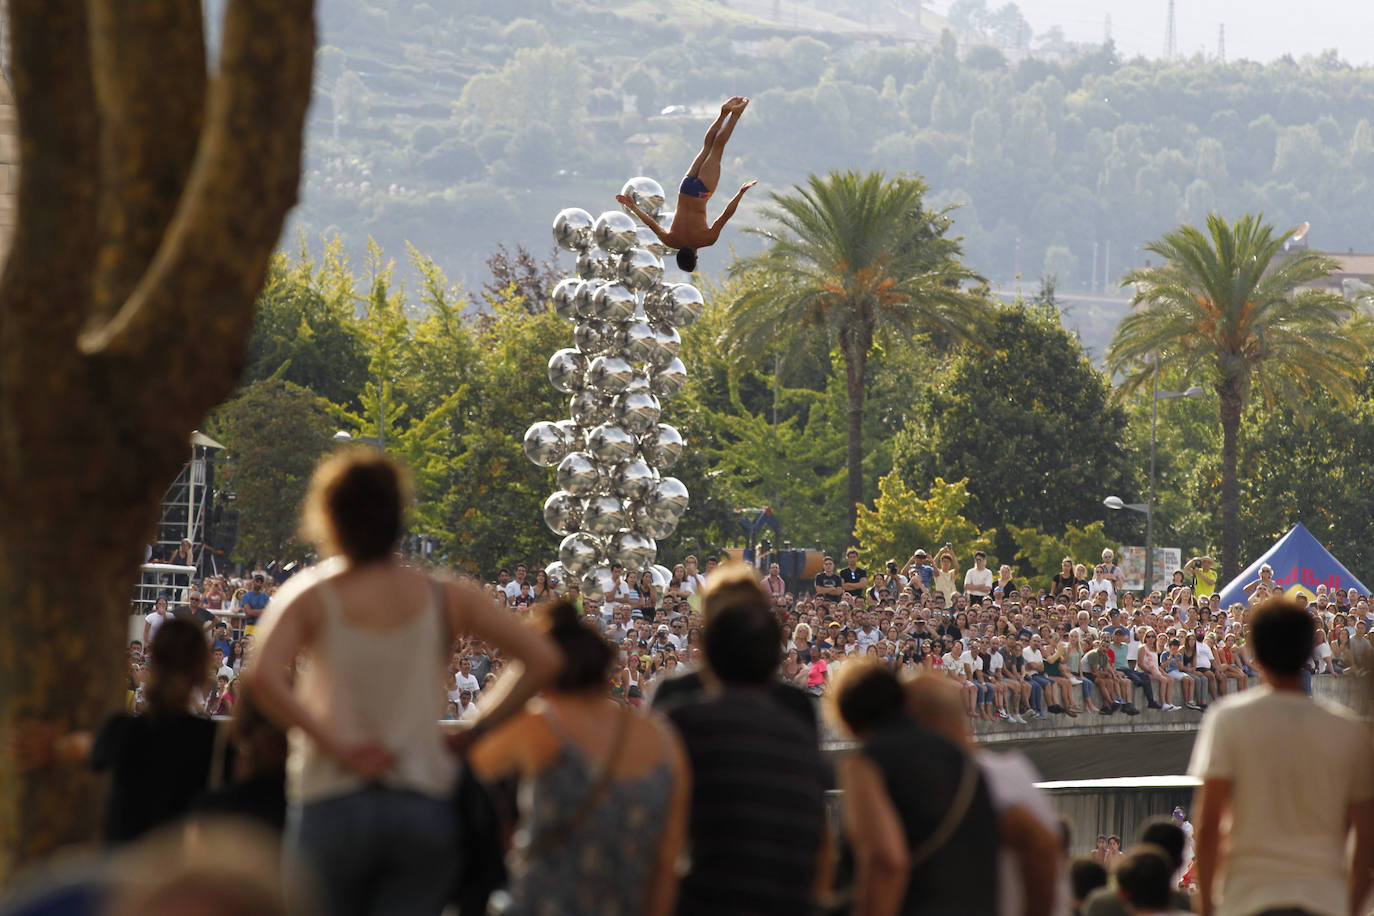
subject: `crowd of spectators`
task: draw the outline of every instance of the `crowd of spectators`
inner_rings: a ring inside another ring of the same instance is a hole
[[[775,562],[759,570],[783,632],[781,678],[816,696],[824,695],[843,665],[856,658],[875,661],[900,674],[935,673],[958,685],[970,718],[1021,724],[1054,716],[1138,714],[1141,706],[1162,711],[1203,710],[1214,700],[1250,687],[1257,674],[1246,637],[1249,609],[1279,591],[1268,568],[1248,589],[1247,603],[1221,607],[1211,558],[1195,558],[1174,574],[1171,587],[1136,598],[1109,548],[1089,566],[1067,557],[1050,582],[1020,580],[1006,564],[994,572],[980,550],[966,571],[947,545],[931,556],[919,547],[903,564],[890,559],[879,572],[861,568],[857,549],[847,550],[842,567],[827,555],[821,572],[805,583],[784,581]],[[575,581],[569,591],[617,648],[617,664],[610,688],[614,696],[636,706],[651,697],[660,679],[699,664],[701,619],[692,598],[719,561],[690,556],[674,568],[669,586],[659,590],[648,573],[628,576],[617,566],[612,589],[600,598],[580,597]],[[1368,596],[1318,585],[1310,608],[1319,629],[1306,675],[1364,676],[1374,660],[1368,633],[1374,619]],[[538,567],[532,577],[524,565],[500,572],[489,593],[515,609],[564,591]]]
[[[860,567],[856,548],[846,551],[842,567],[827,555],[821,571],[804,583],[784,581],[775,562],[758,571],[783,633],[779,678],[820,698],[845,664],[857,657],[877,662],[904,676],[926,671],[947,678],[960,689],[966,714],[974,720],[1020,724],[1059,716],[1139,714],[1141,705],[1162,711],[1203,710],[1217,698],[1249,688],[1257,674],[1245,635],[1249,608],[1280,591],[1268,567],[1247,587],[1248,601],[1221,608],[1211,558],[1195,558],[1174,574],[1172,586],[1136,599],[1109,549],[1089,567],[1066,556],[1059,573],[1043,584],[1017,578],[1006,564],[993,571],[980,550],[966,570],[947,545],[930,555],[920,547],[902,564],[890,559],[879,572]],[[635,707],[650,702],[662,681],[700,666],[702,617],[697,596],[722,558],[689,556],[674,568],[667,588],[658,588],[651,574],[629,575],[618,565],[612,569],[613,585],[602,597],[581,596],[578,582],[556,583],[536,564],[502,568],[484,587],[494,602],[526,617],[537,603],[567,594],[610,641],[615,651],[609,690],[613,697]],[[199,702],[206,715],[231,715],[258,620],[281,583],[260,566],[238,577],[214,575],[160,594],[130,649],[129,710],[143,711],[147,676],[145,652],[163,621],[179,616],[205,627],[212,655]],[[1374,610],[1367,596],[1319,585],[1309,606],[1318,630],[1305,675],[1364,676],[1374,663]],[[459,637],[446,668],[446,719],[463,721],[478,715],[483,692],[494,684],[507,664],[500,653],[476,637]]]

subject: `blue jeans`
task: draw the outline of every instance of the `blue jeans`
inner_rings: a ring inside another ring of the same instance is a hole
[[[1032,708],[1038,712],[1043,712],[1043,689],[1051,684],[1051,679],[1045,675],[1040,673],[1028,674],[1028,679],[1032,685],[1029,701]]]
[[[442,910],[450,893],[459,859],[457,817],[452,802],[408,791],[373,785],[349,794],[293,807],[288,814],[287,841],[314,870],[331,916],[433,916]]]

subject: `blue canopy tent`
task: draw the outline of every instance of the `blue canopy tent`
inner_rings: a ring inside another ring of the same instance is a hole
[[[1247,597],[1242,586],[1258,579],[1260,567],[1266,564],[1272,566],[1274,579],[1289,596],[1300,590],[1313,598],[1318,585],[1327,585],[1328,592],[1340,588],[1354,588],[1361,594],[1369,595],[1369,590],[1333,556],[1324,547],[1301,523],[1297,523],[1264,554],[1256,560],[1221,590],[1220,604],[1223,609],[1234,603],[1246,603]]]

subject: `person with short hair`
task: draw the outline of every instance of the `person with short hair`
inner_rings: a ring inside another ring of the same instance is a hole
[[[750,99],[736,96],[727,100],[722,104],[719,114],[706,133],[701,150],[689,168],[680,185],[676,209],[670,226],[666,229],[646,212],[627,194],[616,194],[616,200],[628,209],[655,234],[664,246],[677,250],[676,263],[681,270],[691,273],[697,270],[697,250],[715,244],[726,224],[736,211],[745,193],[758,183],[754,179],[742,185],[717,219],[708,225],[706,217],[706,203],[719,185],[723,150]]]
[[[1164,850],[1156,846],[1144,845],[1124,857],[1115,872],[1118,895],[1128,906],[1132,916],[1179,916],[1189,911],[1177,909],[1171,890],[1171,878],[1173,867]],[[1088,916],[1093,916],[1093,911],[1089,907]]]
[[[896,913],[913,916],[959,913],[963,916],[992,916],[998,912],[998,878],[987,866],[996,860],[998,846],[997,819],[987,785],[975,762],[956,745],[907,716],[905,690],[891,671],[877,663],[852,661],[843,667],[829,694],[839,719],[861,746],[837,763],[840,788],[844,791],[843,830],[855,856],[855,911],[859,913]]]
[[[731,913],[790,916],[810,910],[825,887],[829,852],[824,810],[825,768],[813,730],[778,704],[774,694],[782,633],[770,607],[769,597],[750,567],[735,562],[718,568],[703,592],[706,693],[667,708],[667,715],[682,737],[690,767],[693,788],[688,844],[691,867],[682,878],[678,914]]]
[[[1281,596],[1264,601],[1249,614],[1250,635],[1264,685],[1217,700],[1199,729],[1188,773],[1203,782],[1195,799],[1198,899],[1202,916],[1251,916],[1268,912],[1338,916],[1364,912],[1374,873],[1374,762],[1368,729],[1356,714],[1337,704],[1305,695],[1300,676],[1307,663],[1316,626],[1310,614],[1295,602]]]

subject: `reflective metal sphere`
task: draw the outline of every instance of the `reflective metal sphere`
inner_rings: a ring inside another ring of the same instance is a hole
[[[635,319],[624,326],[617,338],[617,347],[625,359],[635,363],[648,361],[656,351],[656,346],[654,330],[646,319]]]
[[[555,287],[551,296],[555,311],[558,316],[567,320],[576,320],[574,301],[574,297],[580,284],[586,281],[574,277],[570,277],[560,281]]]
[[[688,507],[689,495],[685,485],[675,477],[663,477],[645,501],[646,506],[651,514],[658,518],[669,517],[680,519]]]
[[[648,360],[654,367],[667,366],[673,359],[677,358],[681,348],[681,336],[675,327],[656,327],[654,331],[654,342],[650,352]]]
[[[656,515],[649,504],[640,503],[635,506],[632,516],[634,529],[650,537],[660,539],[670,536],[675,530],[678,524],[678,519],[670,514]]]
[[[554,422],[542,421],[529,426],[524,436],[523,445],[526,456],[535,464],[542,467],[551,467],[557,465],[567,453],[567,440],[563,431]]]
[[[609,352],[615,341],[615,335],[612,327],[596,319],[588,319],[579,323],[574,330],[574,341],[578,350],[590,359]]]
[[[663,276],[664,266],[659,256],[643,248],[632,248],[621,256],[618,264],[619,276],[625,285],[635,291],[644,292],[656,285]]]
[[[636,500],[646,495],[658,480],[655,472],[641,459],[636,458],[627,461],[617,469],[614,479],[614,488],[616,493],[626,500]]]
[[[597,293],[604,284],[602,280],[592,279],[582,281],[572,294],[572,306],[575,317],[579,320],[584,320],[596,318],[595,297]]]
[[[582,388],[589,363],[585,354],[574,348],[565,348],[557,351],[551,356],[547,366],[548,378],[555,389],[567,393],[574,393]]]
[[[660,470],[665,470],[673,466],[682,454],[684,443],[680,433],[671,425],[660,423],[656,432],[651,432],[641,440],[642,454],[649,465]]]
[[[663,187],[655,180],[651,178],[640,176],[628,180],[621,189],[621,194],[629,196],[640,209],[650,216],[657,217],[665,203],[665,195]]]
[[[591,280],[603,277],[609,263],[604,257],[599,255],[592,249],[588,249],[579,253],[576,260],[575,271],[578,277],[584,280]]]
[[[573,422],[580,428],[587,430],[612,419],[612,401],[589,389],[584,389],[572,397],[569,404],[569,412]],[[581,448],[581,442],[585,440],[585,435],[582,440],[573,440],[576,447]]]
[[[685,366],[680,358],[674,357],[666,366],[653,368],[649,375],[650,385],[653,392],[661,398],[668,398],[676,396],[685,388],[687,377]]]
[[[636,222],[629,216],[620,210],[610,210],[602,213],[595,221],[592,232],[593,238],[598,247],[610,254],[619,254],[633,247],[637,239],[635,232]]]
[[[588,438],[588,452],[599,462],[613,466],[629,460],[634,456],[637,441],[628,431],[613,423],[603,423],[592,430]]]
[[[618,324],[628,321],[634,316],[637,306],[635,295],[619,282],[600,286],[593,295],[593,308],[597,318],[609,323]]]
[[[671,296],[671,286],[656,284],[644,293],[643,300],[643,309],[648,320],[652,323],[671,324],[672,303]]]
[[[569,535],[562,540],[559,547],[559,560],[568,573],[580,575],[604,559],[603,543],[597,538],[585,532],[577,532]]]
[[[656,544],[653,539],[636,531],[622,531],[612,535],[607,543],[607,551],[612,561],[621,563],[627,572],[636,574],[652,566],[656,556]]]
[[[543,505],[543,516],[547,526],[556,534],[563,535],[571,534],[580,530],[583,511],[583,503],[581,499],[566,491],[560,490],[549,496]]]
[[[587,571],[582,578],[582,597],[601,601],[614,587],[614,581],[609,565],[599,565]]]
[[[587,377],[587,387],[605,396],[613,396],[625,390],[635,373],[630,364],[621,357],[613,355],[605,355],[595,358],[590,364]]]
[[[636,230],[636,247],[649,251],[661,258],[665,257],[672,250],[660,240],[653,230],[645,226],[638,226]]]
[[[580,450],[569,454],[557,465],[556,478],[559,488],[575,496],[583,496],[591,494],[599,481],[599,473],[591,455]]]
[[[608,495],[594,495],[587,500],[583,513],[582,526],[584,530],[598,536],[611,536],[629,523],[620,497]]]
[[[686,328],[693,324],[700,316],[704,308],[704,300],[699,290],[691,284],[681,283],[673,286],[668,294],[671,304],[668,316],[669,323],[678,328]]]
[[[658,397],[650,392],[638,391],[627,391],[616,397],[612,409],[613,415],[626,430],[636,436],[643,435],[655,429],[661,412],[661,407]]]
[[[593,218],[589,212],[580,208],[573,207],[563,209],[557,214],[553,223],[553,235],[557,246],[569,251],[580,251],[588,248],[592,243],[592,234]]]
[[[568,452],[583,450],[585,445],[585,438],[586,428],[573,419],[559,420],[555,425],[563,431],[568,445]]]

